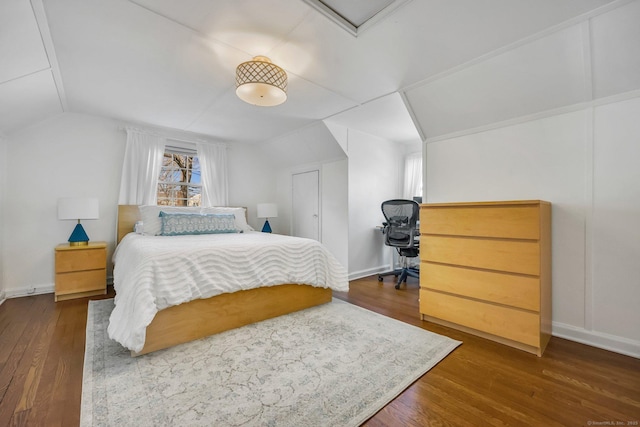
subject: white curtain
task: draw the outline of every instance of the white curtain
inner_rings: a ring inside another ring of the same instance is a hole
[[[157,185],[167,139],[161,136],[127,128],[127,138],[118,204],[156,205],[157,200]]]
[[[422,152],[414,153],[407,156],[405,162],[405,175],[403,197],[410,200],[415,196],[422,196],[423,185]]]
[[[227,147],[225,144],[197,142],[197,153],[200,164],[202,188],[201,206],[205,207],[218,206],[227,206],[228,202],[227,160]]]

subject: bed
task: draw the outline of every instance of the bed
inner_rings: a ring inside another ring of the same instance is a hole
[[[137,356],[201,338],[224,331],[329,302],[332,297],[332,290],[345,291],[349,289],[346,271],[322,245],[313,240],[248,231],[227,234],[175,236],[145,236],[130,232],[141,216],[137,205],[120,205],[118,209],[117,246],[114,256],[115,307],[110,319],[109,335]],[[178,275],[166,278],[163,269]],[[169,281],[171,289],[165,289]]]

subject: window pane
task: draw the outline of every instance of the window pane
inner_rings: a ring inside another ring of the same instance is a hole
[[[189,182],[193,184],[200,184],[201,182],[201,173],[199,161],[197,157],[194,157],[193,161],[192,174],[190,178]]]
[[[189,186],[188,190],[189,194],[189,198],[188,205],[191,206],[201,206],[201,187]]]
[[[159,205],[187,206],[200,206],[201,181],[200,170],[200,165],[197,156],[193,156],[181,154],[176,154],[168,152],[163,156],[163,164],[160,173],[159,178],[157,200]]]

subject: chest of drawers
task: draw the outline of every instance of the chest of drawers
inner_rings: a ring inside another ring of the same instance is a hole
[[[421,237],[420,310],[423,319],[473,333],[541,356],[551,336],[551,205],[546,201],[528,201],[428,204],[421,205],[420,224]]]

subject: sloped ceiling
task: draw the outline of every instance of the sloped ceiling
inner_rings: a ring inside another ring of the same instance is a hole
[[[0,66],[0,133],[8,134],[25,126],[63,112],[63,104],[60,98],[61,88],[56,84],[52,66],[43,43],[40,26],[36,19],[36,10],[29,2],[12,0],[0,2]],[[46,31],[46,21],[45,23],[42,31]]]
[[[40,120],[64,112],[88,113],[126,121],[189,131],[228,141],[258,142],[271,140],[326,119],[376,135],[386,131],[389,140],[405,141],[417,135],[406,111],[390,115],[389,106],[400,108],[413,97],[422,117],[430,116],[430,105],[421,101],[423,96],[441,96],[437,87],[419,84],[452,68],[610,2],[606,0],[410,0],[356,38],[301,0],[33,0],[9,0],[0,2],[0,54],[3,59],[0,69],[0,132],[7,135]],[[289,100],[280,106],[267,108],[247,105],[235,97],[234,67],[256,55],[267,55],[289,74]],[[393,95],[408,88],[415,88],[403,98]],[[572,88],[564,88],[563,96],[573,97]],[[439,122],[440,132],[446,132],[448,124]],[[433,125],[421,118],[423,127]],[[570,65],[579,60],[568,57]]]

